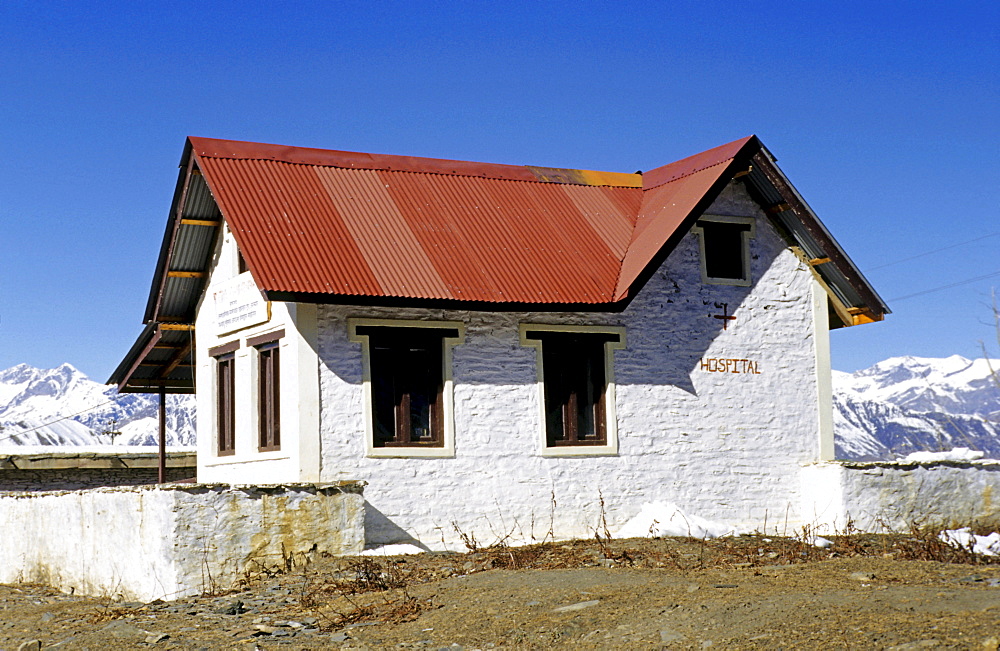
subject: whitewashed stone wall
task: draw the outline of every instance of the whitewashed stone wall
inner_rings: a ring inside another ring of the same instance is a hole
[[[1000,520],[1000,460],[978,460],[969,462],[943,461],[920,463],[892,462],[857,462],[841,461],[810,464],[803,468],[803,508],[810,526],[831,533],[844,531],[849,520],[856,527],[865,531],[909,531],[912,525],[953,527],[979,523],[995,526]]]
[[[222,285],[238,276],[238,248],[227,226],[214,251],[209,280],[196,313],[196,354],[198,479],[202,482],[245,483],[313,482],[319,481],[319,411],[315,337],[316,307],[310,304],[274,302],[268,305],[268,320],[234,332],[218,332],[213,294]],[[281,445],[279,450],[259,451],[258,446],[258,359],[255,349],[246,343],[249,338],[284,329],[284,336],[279,340]],[[238,342],[240,347],[234,352],[236,409],[235,420],[235,452],[226,456],[218,454],[216,363],[208,354],[212,347]]]
[[[305,555],[315,553],[347,554],[360,552],[364,544],[362,486],[354,482],[340,485],[231,486],[205,485],[106,488],[64,492],[0,493],[0,571],[0,583],[35,582],[78,593],[144,601],[179,598],[209,590],[230,588],[248,572],[253,574],[265,567],[284,566],[286,557],[300,563]]]
[[[637,513],[644,501],[670,500],[696,515],[757,527],[767,518],[801,519],[800,465],[819,459],[822,429],[821,386],[816,377],[828,374],[826,304],[810,272],[789,249],[740,185],[731,185],[707,213],[756,217],[756,237],[751,241],[753,287],[702,285],[697,239],[688,234],[624,313],[497,313],[438,310],[321,306],[318,314],[322,455],[321,480],[356,479],[368,482],[366,526],[369,544],[409,540],[430,548],[461,547],[453,524],[487,544],[508,533],[517,538],[541,538],[551,529],[557,537],[592,536],[601,514],[600,499],[611,530]],[[418,459],[366,458],[361,345],[348,341],[348,317],[451,320],[466,324],[465,342],[453,350],[456,437],[454,458]],[[518,326],[522,323],[614,325],[626,327],[626,349],[614,352],[619,453],[615,456],[553,457],[537,454],[542,435],[534,349],[519,345]],[[750,359],[758,364],[759,374],[709,372],[700,366],[703,359]],[[736,318],[723,330],[722,302]]]

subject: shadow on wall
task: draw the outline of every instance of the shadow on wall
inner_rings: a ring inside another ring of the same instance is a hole
[[[409,544],[420,548],[425,551],[431,551],[428,547],[396,524],[366,500],[364,504],[365,514],[364,520],[365,538],[365,546],[369,546],[389,544]]]
[[[627,325],[627,348],[615,352],[615,372],[618,385],[673,386],[696,396],[692,375],[706,369],[702,362],[729,364],[722,372],[754,373],[764,349],[784,334],[753,322],[774,322],[768,312],[811,298],[788,291],[798,285],[788,274],[797,266],[782,255],[789,247],[776,227],[743,190],[725,192],[707,212],[714,215],[755,216],[757,230],[749,242],[751,286],[703,283],[700,236],[688,232],[655,272],[624,313],[596,312],[586,322],[607,325]],[[492,318],[487,313],[456,310],[381,307],[361,309],[357,316],[379,316],[383,318],[428,319],[465,322],[469,330],[465,342],[454,349],[455,360],[464,357],[461,373],[456,365],[455,381],[465,384],[496,384],[498,369],[511,371],[503,374],[504,384],[535,384],[534,352],[519,345],[517,330],[518,322],[541,323],[580,322],[579,313],[543,312],[499,312]],[[336,330],[320,336],[329,346],[351,354],[320,355],[322,365],[346,384],[361,384],[361,345],[347,341],[347,318],[354,316],[351,309],[340,307],[328,313],[327,326]],[[716,346],[707,360],[706,355],[720,335],[727,338],[727,346]],[[476,355],[463,355],[463,348],[476,345]],[[635,327],[640,321],[648,322],[648,327]]]

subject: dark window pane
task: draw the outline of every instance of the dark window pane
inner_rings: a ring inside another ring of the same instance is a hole
[[[443,445],[443,419],[441,414],[443,402],[443,338],[456,331],[445,329],[366,327],[363,333],[368,335],[371,373],[374,447],[417,445]]]
[[[218,450],[219,454],[232,454],[234,450],[234,426],[235,414],[234,391],[235,379],[233,371],[234,357],[230,354],[224,357],[217,358],[217,414],[218,420],[217,424]]]
[[[744,256],[743,233],[749,230],[750,224],[711,222],[698,222],[703,232],[704,241],[706,274],[710,278],[744,280],[748,277],[746,271],[747,265]]]
[[[280,449],[279,372],[279,349],[275,343],[258,349],[259,415],[259,448],[264,449]]]
[[[594,445],[606,443],[606,424],[604,402],[606,389],[605,366],[605,342],[619,340],[617,335],[602,333],[570,333],[530,331],[525,334],[530,339],[541,339],[542,343],[546,435],[549,446],[566,445]]]

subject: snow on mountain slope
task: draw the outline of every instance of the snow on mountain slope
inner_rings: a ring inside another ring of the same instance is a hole
[[[140,394],[118,394],[115,388],[92,381],[68,363],[53,369],[44,370],[21,364],[0,372],[0,446],[33,445],[91,445],[111,443],[111,437],[101,432],[111,429],[123,432],[113,440],[116,445],[154,445],[158,439],[158,400],[156,396]],[[195,441],[194,401],[192,396],[167,396],[167,442],[171,445],[193,445]]]
[[[922,450],[939,451],[961,446],[984,452],[987,457],[1000,458],[1000,388],[989,367],[1000,371],[1000,360],[969,360],[956,355],[945,359],[894,357],[852,374],[833,371],[836,458],[860,459],[888,459]],[[109,443],[111,438],[103,434],[113,418],[122,435],[115,438],[115,445],[156,445],[158,405],[156,396],[137,394],[117,394],[114,388],[94,382],[68,364],[45,371],[22,364],[0,371],[0,446],[25,445],[88,445]],[[194,397],[190,396],[168,396],[167,424],[169,445],[193,445],[195,441]]]
[[[942,359],[909,357],[890,358],[871,367],[851,374],[833,371],[836,457],[855,459],[882,459],[905,455],[918,450],[944,450],[956,447],[965,447],[984,452],[987,457],[1000,458],[1000,385],[992,370],[1000,371],[1000,360],[970,360],[957,355]]]

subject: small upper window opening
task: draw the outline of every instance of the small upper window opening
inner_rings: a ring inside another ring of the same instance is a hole
[[[711,284],[749,285],[751,281],[749,241],[754,235],[754,224],[751,218],[718,218],[699,220],[694,230],[700,237],[702,272],[704,282]]]

